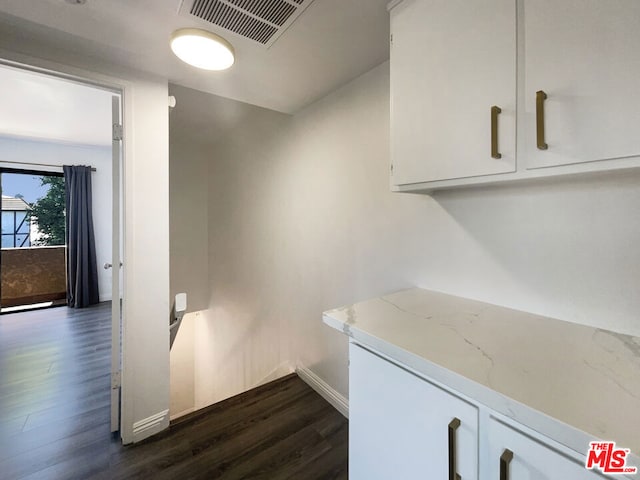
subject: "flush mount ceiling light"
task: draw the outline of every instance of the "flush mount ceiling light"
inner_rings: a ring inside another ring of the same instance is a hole
[[[183,61],[195,67],[207,70],[223,70],[232,66],[234,62],[234,50],[231,44],[223,38],[210,32],[201,29],[189,28],[176,30],[171,36],[170,41],[171,48],[175,55]]]

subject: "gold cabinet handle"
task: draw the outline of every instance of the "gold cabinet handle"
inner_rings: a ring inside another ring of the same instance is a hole
[[[503,156],[498,152],[498,116],[501,112],[500,107],[496,106],[492,106],[491,109],[491,157],[495,159],[499,159]]]
[[[536,92],[536,134],[537,148],[541,150],[545,150],[549,148],[545,140],[545,131],[544,120],[545,116],[544,111],[544,102],[547,98],[547,94],[541,90]]]
[[[461,423],[458,418],[454,418],[448,425],[448,455],[449,471],[448,480],[461,480],[461,476],[456,473],[456,459],[457,455],[456,440],[456,431]]]
[[[513,458],[513,452],[508,449],[505,449],[500,458],[500,480],[509,480],[509,467],[510,463]]]

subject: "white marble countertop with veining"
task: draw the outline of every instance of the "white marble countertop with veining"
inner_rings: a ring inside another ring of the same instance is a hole
[[[492,409],[581,453],[587,453],[589,440],[615,440],[620,447],[630,448],[636,465],[640,454],[640,338],[576,324],[440,293],[415,288],[328,311],[323,314],[324,323],[343,332],[358,343],[367,346],[456,391]]]

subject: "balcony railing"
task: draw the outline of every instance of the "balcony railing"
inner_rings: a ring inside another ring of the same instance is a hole
[[[0,307],[10,307],[48,302],[63,302],[66,298],[66,246],[61,246],[47,247],[2,248],[0,252],[0,272],[1,282]]]

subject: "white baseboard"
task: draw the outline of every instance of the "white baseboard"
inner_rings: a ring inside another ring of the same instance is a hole
[[[172,421],[176,419],[184,416],[194,412],[197,409],[194,407],[190,407],[180,412],[173,414],[171,414],[169,420]]]
[[[112,300],[112,296],[110,291],[109,293],[99,293],[99,302],[103,302],[110,301]]]
[[[295,370],[291,362],[286,361],[277,366],[258,380],[246,385],[241,386],[236,390],[227,390],[221,394],[214,397],[208,395],[205,397],[202,395],[198,397],[198,391],[195,392],[195,402],[194,411],[200,410],[209,406],[227,399],[231,397],[248,391],[252,389],[278,379],[294,372]]]
[[[262,378],[251,386],[248,390],[252,389],[270,382],[294,372],[295,370],[290,362],[287,361],[282,363],[276,367]]]
[[[169,410],[167,409],[137,422],[133,423],[133,443],[138,442],[159,432],[168,427],[169,423],[169,417],[168,419]]]
[[[309,369],[302,366],[297,366],[296,372],[300,378],[333,406],[344,416],[348,419],[348,413],[349,407],[347,399]]]

